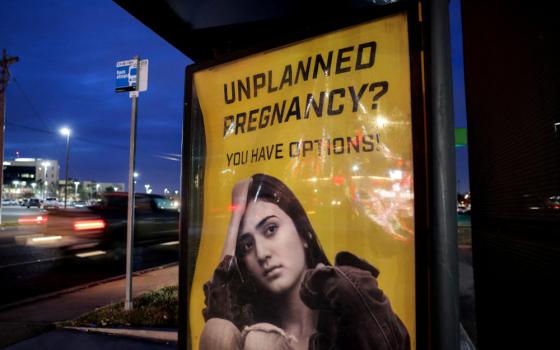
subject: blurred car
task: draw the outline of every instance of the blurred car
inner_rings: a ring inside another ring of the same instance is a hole
[[[2,206],[8,206],[17,205],[17,201],[9,199],[2,199]]]
[[[545,202],[545,206],[550,209],[560,210],[560,195],[554,195],[556,196],[551,196],[547,198]]]
[[[49,197],[45,199],[43,203],[43,208],[46,209],[59,209],[60,207],[60,205],[58,201],[55,197]]]
[[[30,198],[26,201],[25,205],[27,208],[34,207],[40,208],[41,206],[41,201],[37,198]]]
[[[107,248],[122,247],[126,241],[127,221],[128,193],[124,192],[109,192],[102,195],[101,201],[94,205],[82,208],[77,208],[66,210],[62,209],[49,213],[46,228],[46,234],[59,236],[75,245],[79,245],[85,242],[94,242]],[[135,197],[135,226],[134,239],[136,244],[144,244],[178,240],[178,232],[179,212],[172,202],[163,196],[137,193]]]
[[[83,201],[75,201],[77,202],[73,202],[73,206],[76,208],[82,208],[86,207],[86,203]]]
[[[463,204],[461,203],[457,205],[457,212],[458,214],[469,215],[471,212],[471,205],[469,204]]]

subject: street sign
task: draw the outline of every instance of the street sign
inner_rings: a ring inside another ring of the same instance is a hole
[[[137,60],[127,60],[125,61],[120,61],[116,63],[116,92],[133,91],[136,91]]]
[[[130,60],[120,61],[116,63],[116,85],[115,92],[136,91],[147,91],[148,59],[140,61],[140,77],[138,85],[138,78],[137,60]]]

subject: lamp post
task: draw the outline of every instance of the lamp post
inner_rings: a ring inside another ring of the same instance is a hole
[[[43,200],[46,200],[48,190],[47,171],[47,167],[51,165],[51,163],[49,162],[44,162],[40,164],[42,165],[44,170],[43,187]]]
[[[75,200],[77,197],[77,190],[80,183],[79,181],[75,181],[74,183],[75,187]]]
[[[12,183],[14,187],[15,190],[13,191],[17,194],[19,193],[18,188],[19,181],[15,180],[13,181],[12,182]]]
[[[65,175],[64,196],[64,208],[68,207],[67,206],[67,187],[68,181],[69,161],[69,157],[70,137],[71,131],[69,128],[65,127],[60,129],[60,133],[65,136],[67,137],[66,154],[66,164]]]

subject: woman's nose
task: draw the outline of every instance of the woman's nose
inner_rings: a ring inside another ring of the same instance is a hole
[[[269,245],[266,241],[257,239],[255,242],[255,248],[257,260],[261,265],[265,264],[266,261],[270,259],[271,255],[271,253]]]

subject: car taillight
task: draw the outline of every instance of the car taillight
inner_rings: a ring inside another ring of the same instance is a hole
[[[106,225],[104,221],[105,220],[99,219],[95,220],[80,220],[75,222],[74,225],[74,230],[76,231],[95,230],[104,229]]]
[[[32,217],[23,217],[18,219],[18,223],[21,224],[42,224],[47,222],[48,218],[47,216],[34,216]]]

